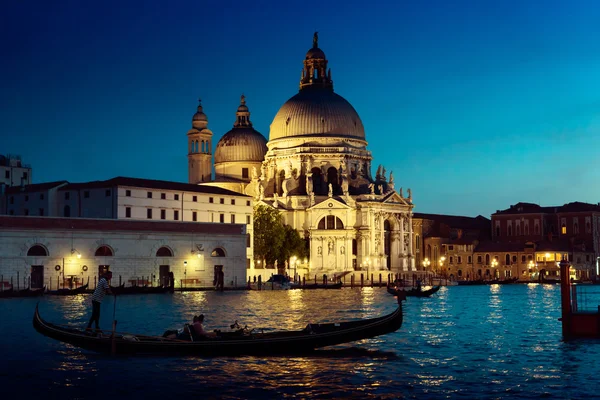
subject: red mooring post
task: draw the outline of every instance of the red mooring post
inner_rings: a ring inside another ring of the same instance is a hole
[[[571,335],[571,315],[572,311],[571,306],[571,285],[569,273],[570,265],[568,261],[564,260],[560,262],[561,292],[561,311],[562,331],[564,339],[568,339]]]

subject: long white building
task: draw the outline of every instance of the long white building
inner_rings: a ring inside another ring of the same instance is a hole
[[[243,287],[246,283],[247,237],[245,224],[214,224],[208,223],[144,221],[104,219],[18,216],[0,216],[0,286],[19,288],[29,287],[53,289],[80,285],[89,282],[92,289],[96,283],[99,273],[109,270],[113,272],[113,284],[164,284],[168,282],[169,272],[173,273],[177,287],[189,285],[211,287],[219,270],[224,272],[224,283],[226,287]]]

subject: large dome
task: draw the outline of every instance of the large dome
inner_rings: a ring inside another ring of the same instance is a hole
[[[320,136],[351,137],[365,140],[365,134],[362,122],[356,111],[349,102],[329,89],[316,87],[304,89],[284,103],[276,115],[270,127],[269,140],[301,136]]]
[[[215,154],[215,163],[245,161],[243,162],[253,161],[263,162],[267,150],[266,140],[262,134],[250,127],[239,127],[231,130],[224,135],[219,141],[216,147]]]

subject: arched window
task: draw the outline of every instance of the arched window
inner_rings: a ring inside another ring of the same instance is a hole
[[[101,246],[96,250],[95,255],[96,257],[100,257],[113,256],[113,252],[111,248],[105,245]]]
[[[48,256],[48,253],[44,246],[38,245],[34,245],[28,250],[27,255],[28,256]]]
[[[344,226],[340,218],[337,217],[332,215],[327,215],[329,216],[324,217],[320,220],[318,225],[318,229],[325,230],[331,230],[338,229],[336,230],[344,229]]]
[[[156,257],[173,257],[173,255],[172,250],[167,247],[163,246],[158,249],[156,253]]]
[[[415,237],[415,246],[416,250],[419,250],[420,248],[420,237],[421,236],[417,235]]]
[[[318,195],[319,194],[323,194],[322,190],[323,182],[323,178],[321,173],[321,169],[317,167],[311,168],[313,187],[313,192]]]
[[[70,217],[70,207],[69,205],[65,205],[64,208],[64,213],[63,211],[64,217]]]
[[[214,257],[225,257],[225,251],[221,248],[216,248],[212,251],[211,256]]]

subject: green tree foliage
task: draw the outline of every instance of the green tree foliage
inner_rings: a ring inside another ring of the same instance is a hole
[[[284,225],[279,211],[273,208],[262,205],[256,205],[254,212],[254,258],[260,260],[265,260],[267,265],[272,266],[277,259],[278,261],[278,266],[283,267],[285,261],[290,259],[291,256],[297,256],[299,260],[308,256],[306,241],[300,236],[299,232],[288,225]]]
[[[268,265],[272,265],[279,255],[285,239],[285,233],[280,213],[276,209],[262,205],[257,205],[254,210],[254,259],[265,260]]]

